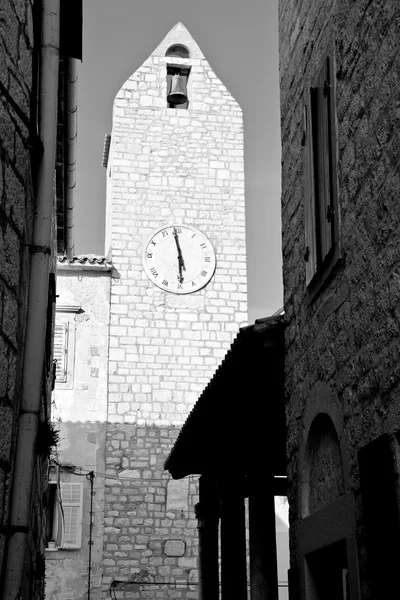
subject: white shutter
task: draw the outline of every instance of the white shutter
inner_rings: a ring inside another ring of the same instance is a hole
[[[53,357],[56,362],[56,383],[62,383],[67,381],[67,364],[68,342],[68,322],[55,323],[54,342]]]
[[[62,546],[64,548],[81,548],[82,528],[82,515],[83,493],[83,485],[80,483],[69,483],[61,482],[61,489],[62,505],[64,520]]]

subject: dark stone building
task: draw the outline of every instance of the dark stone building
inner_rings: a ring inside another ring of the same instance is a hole
[[[76,25],[74,41],[80,45],[81,17],[81,3],[75,1],[61,7],[59,0],[5,0],[0,7],[0,580],[0,598],[37,599],[44,597],[44,546],[48,456],[55,440],[52,428],[49,424],[51,390],[54,377],[52,349],[55,288],[56,222],[59,232],[58,241],[59,249],[65,251],[67,240],[72,241],[72,229],[69,217],[69,233],[65,234],[67,203],[62,196],[55,209],[54,179],[56,160],[57,106],[58,102],[59,140],[57,187],[60,191],[72,183],[74,164],[70,162],[65,183],[59,183],[59,175],[74,154],[74,136],[67,141],[66,135],[74,132],[74,120],[68,112],[68,101],[57,90],[64,90],[64,76],[59,68],[60,56],[64,57],[64,70],[70,72],[71,56],[76,56],[64,34],[73,21]],[[64,28],[60,27],[62,9]]]
[[[399,493],[400,369],[399,350],[400,285],[399,170],[400,132],[400,6],[397,1],[361,0],[280,0],[279,16],[282,141],[282,211],[285,326],[285,389],[290,520],[291,568],[289,582],[292,599],[388,598],[397,585],[396,567],[399,563]]]

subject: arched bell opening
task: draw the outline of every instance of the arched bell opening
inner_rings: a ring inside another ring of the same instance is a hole
[[[187,109],[189,105],[187,86],[190,68],[184,65],[171,64],[167,64],[167,102],[168,108],[183,109]],[[172,44],[166,51],[165,56],[169,58],[180,58],[186,59],[190,58],[190,53],[187,47],[182,44]]]
[[[190,58],[190,54],[188,48],[182,44],[172,44],[167,50],[165,54],[166,58],[167,57]]]
[[[167,100],[168,108],[183,109],[187,109],[189,105],[188,90],[188,81],[190,70],[190,68],[186,66],[176,65],[167,65]]]

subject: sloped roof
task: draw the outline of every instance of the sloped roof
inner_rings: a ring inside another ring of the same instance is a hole
[[[199,398],[183,426],[164,466],[176,480],[191,474],[212,474],[225,473],[230,470],[247,474],[260,469],[265,475],[286,476],[284,391],[283,356],[283,341],[284,317],[280,315],[256,321],[253,325],[241,329],[219,367]]]

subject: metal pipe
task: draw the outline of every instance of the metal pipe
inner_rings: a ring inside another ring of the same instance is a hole
[[[68,259],[72,259],[74,254],[74,196],[76,184],[76,163],[77,141],[77,92],[78,70],[77,60],[73,58],[68,58],[66,62],[66,76],[65,80],[66,86],[66,100],[65,105],[66,109],[66,113],[65,117],[66,121],[66,146],[65,169],[65,210],[66,222],[65,226],[66,238],[66,254]]]
[[[93,489],[94,489],[93,481],[95,476],[94,471],[92,471],[85,477],[90,480],[90,487],[91,485],[90,492],[91,496],[90,505],[90,515],[89,538],[89,552],[88,563],[89,561],[88,568],[88,587],[87,596],[88,600],[90,600],[91,594],[91,581],[92,559],[92,548],[93,518],[93,497],[94,493]]]
[[[42,37],[40,61],[39,104],[39,133],[43,146],[43,152],[38,167],[32,242],[30,249],[32,255],[29,288],[22,382],[22,388],[14,469],[11,492],[10,521],[9,533],[7,541],[5,579],[3,596],[4,600],[14,600],[19,597],[23,586],[23,579],[26,575],[25,559],[30,525],[33,477],[36,457],[35,445],[37,440],[42,394],[42,378],[44,362],[49,278],[53,215],[53,191],[56,147],[59,56],[60,0],[42,0]]]

